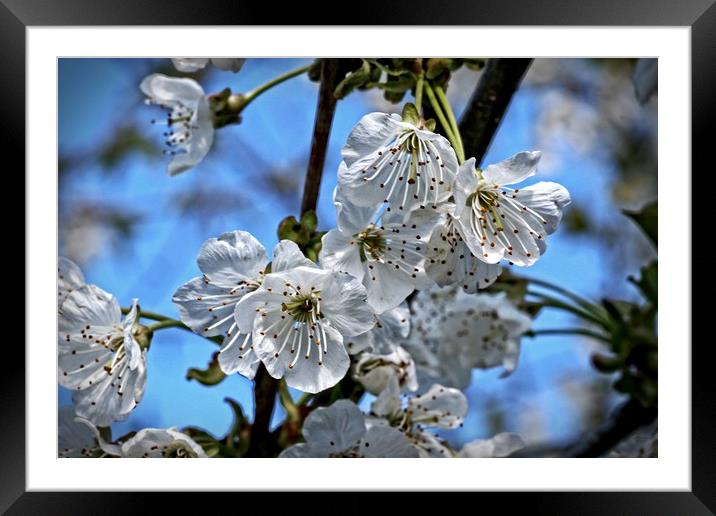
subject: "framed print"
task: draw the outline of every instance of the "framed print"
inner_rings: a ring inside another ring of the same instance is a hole
[[[232,3],[153,2],[149,5],[72,1],[55,4],[2,0],[5,145],[24,163],[26,200],[25,350],[8,345],[12,367],[4,372],[2,434],[7,443],[0,506],[12,514],[122,512],[143,507],[138,491],[419,491],[515,492],[536,513],[590,513],[711,514],[715,506],[712,382],[704,345],[692,345],[691,169],[704,160],[711,117],[716,10],[710,1],[680,3],[600,2],[565,8],[558,2],[525,2],[383,5],[336,24],[322,11],[294,18],[293,7],[272,12],[256,5],[237,13]]]

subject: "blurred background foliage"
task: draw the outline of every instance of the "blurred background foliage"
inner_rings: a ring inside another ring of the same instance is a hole
[[[234,229],[250,230],[270,250],[277,241],[276,228],[286,216],[298,214],[310,144],[318,86],[305,75],[270,90],[243,112],[241,123],[218,130],[212,152],[198,167],[175,178],[167,177],[160,130],[150,124],[157,111],[145,105],[137,84],[151,72],[195,77],[209,94],[229,87],[235,92],[246,91],[286,71],[312,61],[304,59],[250,59],[238,75],[210,68],[195,74],[178,73],[167,59],[61,59],[59,66],[59,252],[81,265],[88,280],[115,294],[124,306],[138,296],[144,308],[178,317],[170,297],[177,287],[198,273],[194,258],[206,238]],[[631,79],[636,59],[536,59],[528,71],[487,154],[486,163],[498,161],[522,150],[540,149],[543,157],[536,180],[557,180],[570,190],[573,201],[558,232],[550,238],[548,253],[532,269],[513,269],[519,275],[549,280],[598,303],[603,298],[627,302],[643,302],[652,270],[640,270],[656,256],[656,247],[622,210],[638,211],[657,196],[657,98],[642,105],[636,100]],[[621,398],[610,386],[622,376],[605,362],[619,351],[588,337],[545,335],[524,339],[520,364],[513,376],[499,380],[499,371],[475,371],[468,395],[471,410],[463,428],[442,433],[453,445],[506,430],[520,432],[531,445],[566,446],[604,422]],[[194,381],[214,358],[215,344],[177,330],[157,333],[149,355],[149,378],[144,400],[126,421],[112,427],[116,436],[144,427],[192,426],[197,433],[223,434],[233,423],[238,436],[244,426],[244,414],[252,415],[251,381],[235,375],[208,388]],[[336,221],[331,199],[342,143],[360,116],[372,111],[400,112],[399,97],[411,101],[409,85],[387,72],[389,86],[374,85],[376,62],[343,87],[347,96],[338,102],[317,211],[319,232],[329,229]],[[482,60],[474,59],[450,68],[434,62],[435,77],[450,76],[447,93],[458,117],[479,79]],[[575,326],[575,319],[563,312],[543,308],[535,322],[535,329]],[[597,372],[591,360],[595,352],[605,361]],[[60,404],[70,404],[70,393],[60,388]],[[244,410],[224,403],[224,397],[233,398]],[[626,328],[635,314],[623,313]],[[284,417],[277,404],[275,424]]]

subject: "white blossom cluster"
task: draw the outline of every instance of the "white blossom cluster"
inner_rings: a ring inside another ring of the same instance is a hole
[[[117,298],[93,284],[85,284],[84,276],[78,266],[68,259],[60,256],[58,270],[58,380],[60,385],[73,390],[73,406],[62,408],[59,413],[58,428],[58,453],[60,457],[207,457],[202,448],[186,435],[174,429],[143,429],[121,444],[104,442],[97,427],[109,427],[113,422],[124,420],[143,398],[147,377],[147,354],[150,336],[138,322],[139,301],[134,299],[131,308],[123,319]]]
[[[367,416],[349,399],[311,411],[302,428],[304,442],[283,450],[282,457],[466,457],[505,456],[524,445],[518,435],[502,434],[469,444],[457,453],[434,432],[461,426],[468,409],[464,393],[474,368],[502,367],[507,375],[517,367],[521,337],[530,327],[531,319],[503,294],[479,293],[498,279],[503,261],[528,268],[546,252],[546,236],[556,230],[570,194],[557,183],[541,182],[522,188],[511,188],[536,173],[540,152],[524,152],[480,170],[473,157],[460,164],[448,139],[430,130],[424,119],[374,112],[363,117],[351,132],[343,149],[333,200],[337,217],[336,227],[324,234],[317,264],[307,258],[295,242],[280,240],[269,258],[263,245],[248,232],[235,230],[205,241],[196,259],[201,274],[178,288],[172,299],[180,311],[181,321],[199,335],[224,338],[218,360],[222,372],[254,378],[261,364],[273,378],[311,395],[331,388],[348,375],[376,397]],[[123,320],[117,299],[94,285],[85,285],[81,272],[67,260],[60,260],[59,384],[74,390],[75,412],[68,435],[84,437],[60,446],[61,454],[128,456],[203,456],[200,446],[176,430],[145,429],[120,445],[104,443],[97,428],[125,418],[141,399],[145,387],[147,342],[143,343],[136,299]],[[152,74],[140,86],[151,102],[168,110],[166,141],[172,150],[168,173],[175,175],[197,164],[210,151],[214,130],[208,98],[195,80]],[[195,71],[211,62],[207,59],[175,59],[178,70]],[[213,65],[237,71],[243,63],[227,63],[214,59]]]

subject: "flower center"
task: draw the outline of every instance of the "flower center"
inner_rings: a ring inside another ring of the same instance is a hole
[[[367,261],[368,255],[374,260],[379,260],[381,257],[386,247],[386,241],[383,235],[383,231],[378,228],[372,224],[356,236],[359,244],[360,256],[362,262]]]
[[[498,210],[500,206],[499,199],[500,190],[498,185],[491,185],[481,180],[477,190],[467,198],[466,203],[468,206],[472,207],[473,211],[483,215],[489,213],[494,220],[495,228],[499,231],[503,231],[504,227],[501,219],[502,217]]]
[[[193,450],[185,443],[178,441],[172,443],[165,448],[163,452],[163,457],[172,458],[197,458],[197,453]]]
[[[315,322],[324,316],[320,312],[320,291],[314,291],[309,294],[301,294],[294,296],[290,302],[282,303],[281,308],[296,321],[301,323],[308,322]]]
[[[180,103],[176,103],[172,105],[161,103],[152,99],[148,99],[146,103],[155,104],[167,111],[165,120],[154,119],[150,120],[153,125],[166,125],[168,130],[163,133],[168,149],[163,150],[164,154],[174,155],[185,150],[192,136],[192,131],[197,128],[193,123],[195,116],[194,110]]]

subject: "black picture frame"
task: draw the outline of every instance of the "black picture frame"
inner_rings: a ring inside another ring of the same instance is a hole
[[[692,72],[692,167],[705,169],[716,122],[713,97],[716,90],[716,0],[583,0],[571,3],[564,0],[528,0],[454,1],[448,4],[417,0],[397,2],[362,0],[360,8],[349,9],[355,25],[544,25],[609,26],[683,26],[691,28]],[[275,5],[259,2],[249,5],[229,0],[123,0],[0,0],[0,68],[3,79],[0,98],[4,157],[16,157],[16,167],[25,167],[25,30],[28,26],[95,25],[260,25],[301,24],[314,25],[344,24],[347,17],[333,14],[327,6],[342,10],[346,5],[328,4],[322,9],[307,9],[305,3]],[[695,340],[692,353],[692,492],[650,492],[528,493],[504,495],[484,493],[476,495],[494,502],[498,496],[502,507],[524,503],[532,514],[712,514],[716,509],[716,439],[713,365],[708,356],[712,342]],[[25,492],[25,352],[18,343],[6,341],[3,357],[5,366],[0,375],[2,394],[0,400],[0,509],[10,514],[91,514],[132,513],[147,507],[154,495],[147,494],[66,492],[62,493]],[[162,508],[167,511],[177,500],[186,511],[191,501],[198,502],[210,511],[207,494],[192,498],[173,495],[172,500],[162,499]],[[705,261],[703,254],[692,259],[692,268],[699,271],[699,260]],[[698,234],[700,221],[693,216],[694,234]],[[239,501],[246,508],[254,501],[253,497]],[[690,171],[678,171],[677,175],[683,177]],[[694,310],[706,310],[693,302]]]

